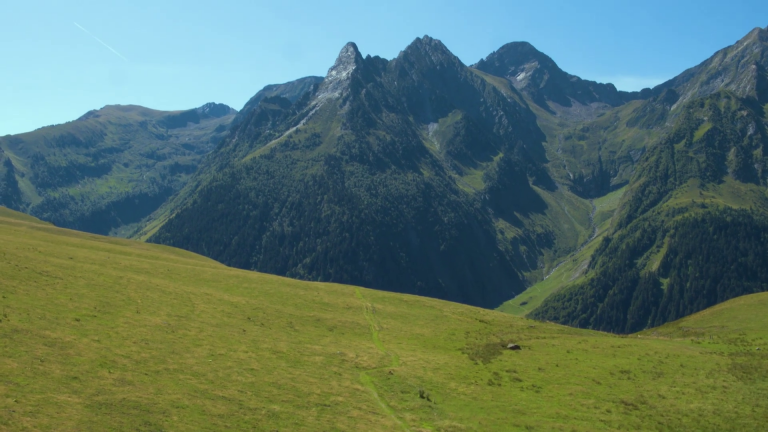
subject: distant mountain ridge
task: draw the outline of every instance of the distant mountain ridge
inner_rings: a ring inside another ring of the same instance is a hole
[[[25,211],[61,226],[102,234],[129,234],[125,230],[155,210],[170,196],[181,188],[205,154],[212,150],[225,134],[236,111],[223,104],[210,103],[195,109],[183,111],[158,111],[131,105],[112,105],[90,111],[75,121],[39,129],[32,132],[0,138],[3,182],[0,186],[0,204]]]
[[[553,113],[563,113],[580,106],[587,107],[593,104],[606,105],[610,107],[620,106],[630,101],[648,97],[649,93],[619,91],[613,84],[604,84],[581,79],[562,70],[550,57],[539,51],[527,42],[513,42],[507,44],[472,66],[481,71],[508,79],[514,87],[529,96],[537,105]]]
[[[627,130],[650,131],[646,140],[636,142],[645,149],[634,165],[634,171],[610,227],[587,262],[585,272],[574,276],[530,314],[534,318],[613,332],[631,332],[677,319],[737,296],[768,290],[768,274],[762,271],[766,264],[765,232],[768,225],[768,200],[764,191],[768,183],[768,104],[765,65],[768,55],[768,30],[756,28],[735,44],[719,51],[699,65],[653,89],[654,96],[629,108],[617,108],[619,114],[606,113],[614,126],[621,119],[627,129],[597,129],[596,140],[585,143],[606,147],[624,144],[615,138],[618,131],[627,137]],[[578,127],[576,131],[593,131],[601,119]]]

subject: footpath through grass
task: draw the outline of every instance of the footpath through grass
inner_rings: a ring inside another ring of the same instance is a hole
[[[172,248],[61,230],[0,208],[0,430],[179,430],[348,431],[681,430],[764,430],[768,411],[768,382],[765,359],[768,296],[739,298],[717,308],[732,307],[727,314],[703,313],[689,319],[707,319],[706,324],[690,324],[685,327],[719,329],[698,334],[666,333],[672,324],[642,335],[623,337],[536,322],[506,314],[430,299],[325,283],[309,283],[228,268],[205,258]],[[510,341],[522,345],[522,352],[503,349]]]

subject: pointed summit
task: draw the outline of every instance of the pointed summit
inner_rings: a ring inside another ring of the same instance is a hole
[[[237,110],[234,109],[225,104],[217,103],[213,102],[209,102],[198,108],[196,110],[202,118],[220,118],[232,114],[237,114]]]
[[[440,41],[427,36],[417,39],[394,60],[361,56],[356,44],[345,44],[324,80],[312,94],[281,113],[277,102],[258,108],[241,128],[213,151],[200,181],[188,189],[196,202],[178,211],[152,236],[152,241],[199,250],[230,265],[314,280],[355,283],[362,286],[395,290],[492,307],[510,298],[524,286],[514,260],[499,244],[489,205],[511,202],[504,210],[536,209],[540,200],[526,175],[529,165],[536,180],[547,174],[539,168],[544,158],[543,137],[531,112],[516,100],[512,100],[458,60]],[[514,183],[515,192],[506,197],[494,192],[487,205],[481,204],[485,186],[478,183],[472,191],[466,190],[461,175],[494,169],[493,185]],[[225,231],[190,228],[210,226],[217,220],[230,220]],[[493,168],[505,154],[503,169]],[[216,245],[203,250],[199,245]]]
[[[547,55],[537,50],[534,46],[527,42],[522,41],[507,43],[485,59],[480,60],[474,67],[479,70],[499,76],[517,76],[521,69],[529,65],[536,65],[547,70],[560,70],[556,63]]]
[[[475,69],[497,76],[507,78],[514,87],[526,94],[538,105],[551,112],[567,113],[568,108],[596,104],[606,104],[612,106],[619,106],[631,100],[639,98],[639,94],[618,91],[613,84],[604,84],[586,80],[565,72],[547,55],[539,51],[528,42],[512,42],[505,45],[474,65]]]
[[[440,40],[432,38],[427,35],[417,38],[403,51],[398,55],[398,59],[406,59],[424,66],[430,65],[441,67],[443,66],[464,67],[464,65]]]
[[[344,94],[344,90],[348,88],[353,76],[353,72],[364,65],[364,60],[355,43],[349,41],[341,50],[334,64],[329,70],[326,77],[321,85],[317,95],[317,101],[322,102],[330,98],[339,98]]]
[[[343,79],[349,75],[356,67],[362,63],[363,58],[356,44],[352,42],[348,42],[341,50],[333,66],[329,70],[326,77],[326,81],[331,81]]]

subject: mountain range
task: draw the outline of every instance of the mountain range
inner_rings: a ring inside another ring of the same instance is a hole
[[[214,148],[226,133],[236,111],[223,104],[209,103],[199,108],[183,111],[157,111],[138,106],[113,105],[88,112],[75,121],[41,128],[29,133],[0,137],[0,158],[3,182],[0,191],[0,204],[40,217],[59,226],[102,234],[127,234],[131,227],[150,214],[185,184],[204,156]]]
[[[140,107],[109,106],[69,123],[0,139],[0,203],[66,227],[104,234],[122,235],[190,250],[234,267],[316,281],[336,282],[432,297],[519,313],[543,320],[619,333],[635,332],[674,320],[743,294],[767,291],[768,163],[768,29],[756,28],[735,44],[655,88],[630,93],[562,71],[552,59],[525,42],[508,43],[473,66],[464,65],[442,42],[427,36],[416,39],[393,60],[361,55],[355,43],[346,44],[324,78],[310,77],[261,89],[239,112],[217,104],[181,112],[159,112]]]

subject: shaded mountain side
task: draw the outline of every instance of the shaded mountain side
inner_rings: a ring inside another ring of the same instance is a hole
[[[586,80],[564,72],[550,57],[539,51],[527,42],[513,42],[507,44],[480,61],[472,67],[484,72],[508,79],[513,86],[528,96],[537,105],[550,113],[583,120],[593,118],[608,108],[622,105],[630,101],[650,97],[650,92],[626,92],[617,90],[613,84],[604,84]]]
[[[128,228],[156,210],[170,196],[181,189],[206,154],[212,150],[224,136],[236,111],[225,105],[211,103],[192,110],[170,112],[153,110],[137,106],[107,106],[99,110],[90,111],[75,121],[39,129],[32,132],[0,138],[0,147],[7,156],[4,162],[3,203],[64,227],[101,234],[125,235]],[[14,187],[13,178],[19,180]]]
[[[16,210],[20,209],[23,203],[22,194],[17,181],[15,168],[10,158],[9,158],[0,147],[0,205]]]
[[[153,242],[182,245],[188,250],[199,250],[216,259],[234,266],[302,279],[337,282],[348,281],[364,286],[448,299],[464,303],[488,306],[502,302],[522,286],[515,271],[498,250],[492,223],[455,189],[447,191],[445,181],[419,178],[418,174],[394,169],[381,173],[373,166],[345,161],[329,155],[320,160],[299,160],[293,155],[274,152],[274,156],[255,158],[237,171],[228,170],[199,190],[188,207],[169,220],[153,238]]]
[[[767,185],[765,169],[768,138],[764,108],[753,98],[741,98],[729,91],[722,90],[707,97],[692,100],[679,108],[674,128],[642,157],[614,218],[614,232],[605,238],[594,253],[583,281],[553,295],[531,313],[532,317],[573,325],[614,332],[632,332],[680,318],[736,296],[768,290],[768,275],[760,269],[765,268],[768,200],[763,188]]]
[[[496,306],[524,288],[521,273],[536,269],[543,249],[552,249],[557,240],[550,222],[540,222],[549,205],[534,188],[554,191],[557,187],[542,166],[546,161],[541,134],[528,107],[511,99],[466,67],[439,41],[425,36],[416,40],[391,61],[376,57],[362,57],[354,44],[345,46],[324,81],[296,101],[280,97],[264,97],[208,158],[186,190],[175,197],[150,241],[189,249],[234,266],[310,280],[332,281],[436,297],[486,307]],[[538,232],[524,230],[537,217]]]
[[[665,133],[676,114],[670,110],[679,98],[674,90],[668,90],[660,95],[646,100],[634,101],[601,114],[597,119],[574,126],[566,124],[562,127],[549,130],[548,147],[551,153],[555,153],[553,171],[559,172],[559,177],[563,183],[568,185],[571,191],[584,198],[597,198],[626,185],[631,179],[638,161],[653,143]]]
[[[604,241],[595,253],[590,271],[593,275],[583,283],[554,294],[529,315],[533,318],[558,322],[563,324],[617,333],[630,333],[673,321],[738,296],[768,291],[768,234],[768,224],[764,214],[722,207],[710,209],[690,209],[655,213],[634,222],[631,230],[625,230]],[[648,264],[648,256],[665,247],[662,258],[650,270],[637,265],[636,261]]]
[[[284,97],[293,103],[306,93],[312,90],[313,86],[318,84],[323,81],[323,77],[319,77],[309,76],[285,83],[281,84],[277,84],[267,85],[253,96],[249,100],[235,117],[232,122],[233,125],[240,124],[249,113],[258,107],[263,98],[279,96]]]

